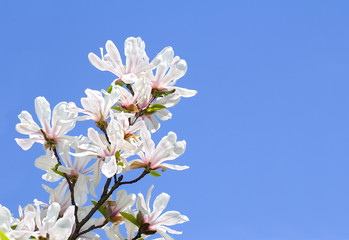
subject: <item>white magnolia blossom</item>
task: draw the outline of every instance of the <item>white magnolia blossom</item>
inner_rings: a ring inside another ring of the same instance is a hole
[[[124,134],[122,130],[121,125],[115,119],[111,119],[111,120],[106,130],[110,143],[107,141],[106,137],[102,134],[98,134],[98,132],[92,128],[88,128],[88,136],[92,144],[83,144],[79,145],[79,148],[84,151],[74,154],[76,156],[92,156],[98,158],[98,160],[95,164],[94,173],[94,183],[98,184],[100,177],[100,173],[99,168],[102,172],[107,178],[113,177],[116,173],[121,173],[122,167],[117,164],[116,153],[122,151],[130,152],[135,151],[135,146],[124,140]]]
[[[76,108],[72,108],[68,110],[75,112],[86,114],[87,115],[77,118],[81,121],[88,120],[92,120],[97,123],[101,121],[106,121],[110,117],[109,115],[111,108],[118,100],[120,96],[120,91],[115,85],[111,85],[113,86],[110,94],[107,92],[103,91],[104,97],[102,96],[102,92],[96,90],[86,89],[85,92],[87,96],[86,98],[81,98],[81,103],[84,109]]]
[[[149,63],[149,59],[146,54],[145,49],[145,43],[139,38],[130,37],[125,40],[125,46],[126,66],[123,65],[120,54],[118,50],[112,41],[108,40],[105,47],[108,54],[103,55],[103,50],[101,47],[101,59],[93,53],[89,53],[88,57],[92,65],[98,69],[102,71],[108,71],[114,74],[125,83],[133,83],[137,81],[139,76],[144,72],[153,69],[153,65]]]
[[[133,94],[124,88],[119,87],[121,94],[119,102],[122,107],[132,112],[137,112],[142,109],[147,107],[151,102],[151,87],[148,81],[144,78],[142,78],[134,84],[132,86]]]
[[[124,224],[126,228],[126,238],[124,238],[119,229],[119,228],[121,224],[113,224],[109,227],[105,227],[104,229],[107,237],[111,240],[120,240],[133,239],[135,234],[137,231],[138,227],[133,223],[126,219],[124,219]],[[123,211],[133,216],[134,217],[136,217],[134,211],[129,208]]]
[[[71,102],[70,103],[62,102],[56,105],[52,113],[52,126],[51,123],[51,112],[50,105],[47,100],[43,97],[37,97],[35,100],[35,110],[39,121],[42,127],[40,128],[34,121],[30,113],[26,111],[22,111],[19,116],[21,123],[17,124],[15,129],[22,134],[29,135],[29,139],[21,139],[17,138],[15,139],[18,144],[23,150],[27,150],[32,147],[33,143],[36,142],[44,144],[46,141],[44,135],[42,131],[46,134],[47,138],[51,140],[56,144],[68,138],[64,135],[74,128],[77,116],[77,113],[72,113],[66,110],[68,108],[75,107],[75,103]]]
[[[67,191],[68,185],[67,181],[61,181],[59,185],[54,189],[51,188],[43,184],[42,185],[42,186],[46,192],[47,192],[50,194],[49,199],[49,203],[51,204],[55,202],[59,203],[61,207],[60,214],[61,215],[63,215],[66,210],[70,205],[71,201],[71,195],[70,191]]]
[[[11,213],[8,208],[5,207],[0,204],[0,231],[1,231],[7,236],[11,237],[12,228],[10,227],[17,224],[18,220],[13,218]]]
[[[155,170],[163,167],[163,171],[169,168],[175,170],[183,170],[189,168],[188,166],[182,166],[165,163],[164,162],[168,160],[172,160],[178,157],[184,153],[186,145],[186,143],[184,140],[180,141],[177,141],[177,135],[173,132],[169,132],[167,136],[163,137],[155,149],[155,143],[151,140],[151,136],[149,131],[142,131],[141,134],[143,145],[142,151],[137,153],[141,160],[135,160],[130,163],[130,167],[133,168],[147,167],[149,165],[150,169]]]
[[[109,218],[112,223],[117,223],[122,222],[123,218],[120,213],[124,211],[124,210],[133,206],[136,200],[136,195],[132,193],[128,195],[126,191],[124,189],[117,191],[116,197],[116,201],[113,201],[111,196],[106,202],[108,207],[107,208],[108,213],[107,213]]]
[[[46,215],[43,219],[40,215],[40,206],[36,203],[37,210],[35,219],[37,228],[38,228],[38,232],[33,233],[33,236],[37,237],[41,236],[46,238],[48,235],[50,240],[67,240],[70,236],[72,232],[75,223],[74,210],[74,206],[68,207],[65,212],[61,218],[59,218],[59,215],[61,208],[59,204],[55,202],[50,205],[47,210]]]
[[[136,207],[142,213],[143,217],[143,223],[149,223],[148,231],[155,231],[161,235],[165,240],[172,240],[173,238],[168,235],[167,232],[173,234],[182,234],[182,233],[169,228],[166,226],[170,226],[183,223],[190,220],[187,216],[181,214],[177,211],[168,211],[163,214],[162,213],[166,207],[170,198],[169,194],[162,193],[155,198],[153,205],[153,210],[151,211],[150,207],[150,203],[151,193],[154,186],[153,185],[149,188],[147,196],[145,201],[143,194],[139,193],[138,195]]]
[[[174,52],[172,47],[166,47],[156,56],[152,62],[156,68],[156,75],[148,74],[149,80],[153,89],[157,89],[161,91],[170,91],[175,90],[175,93],[183,97],[191,97],[196,95],[197,91],[178,87],[174,86],[178,79],[184,76],[187,70],[187,64],[185,60],[179,58],[178,56],[174,57]],[[152,73],[151,71],[147,73]]]

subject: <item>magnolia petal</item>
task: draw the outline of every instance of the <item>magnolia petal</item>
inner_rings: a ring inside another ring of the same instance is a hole
[[[35,109],[38,119],[40,122],[45,131],[46,131],[50,130],[50,126],[51,112],[50,105],[47,100],[43,97],[37,97],[35,100]]]
[[[176,90],[175,93],[178,94],[183,97],[192,97],[196,95],[197,93],[197,91],[196,90],[192,90],[178,87],[172,87]]]
[[[162,163],[161,166],[174,170],[184,170],[189,168],[190,167],[185,165],[183,166],[170,164],[166,163]]]
[[[151,217],[152,219],[156,219],[163,211],[166,207],[170,199],[170,197],[169,195],[165,193],[160,193],[162,194],[158,195],[154,201],[153,206],[153,211]]]
[[[102,71],[106,71],[105,65],[106,65],[97,55],[93,53],[89,53],[88,56],[88,58],[91,64],[98,69]]]
[[[108,156],[107,158],[106,156],[104,163],[102,165],[101,170],[104,175],[108,178],[110,178],[116,174],[117,170],[117,166],[115,156]]]
[[[159,217],[154,224],[158,224],[165,225],[169,226],[183,223],[189,221],[189,219],[187,216],[183,215],[182,215],[177,211],[168,211]]]

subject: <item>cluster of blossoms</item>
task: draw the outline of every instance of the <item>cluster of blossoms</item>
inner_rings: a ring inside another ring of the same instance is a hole
[[[109,71],[117,76],[106,91],[86,89],[86,97],[81,99],[82,108],[71,102],[62,102],[56,105],[51,112],[50,105],[44,97],[36,97],[35,102],[35,111],[40,124],[36,123],[28,111],[22,111],[19,116],[20,122],[15,126],[18,132],[30,138],[14,139],[23,150],[29,150],[35,142],[43,144],[45,154],[35,160],[35,166],[44,171],[42,178],[49,182],[59,182],[55,189],[42,185],[50,195],[48,204],[36,200],[23,209],[19,206],[19,219],[14,218],[7,208],[0,205],[0,239],[27,239],[49,240],[101,239],[93,230],[100,228],[104,229],[107,237],[114,240],[125,239],[144,239],[158,233],[165,240],[173,239],[169,234],[182,234],[168,227],[188,221],[187,217],[176,211],[163,212],[166,207],[170,197],[165,193],[158,195],[150,209],[151,186],[145,200],[142,194],[129,194],[120,186],[136,183],[147,175],[160,176],[159,170],[164,171],[168,169],[183,170],[189,167],[167,163],[185,153],[186,141],[178,141],[175,132],[169,132],[156,146],[150,136],[160,128],[159,120],[164,121],[170,119],[172,115],[168,109],[178,103],[181,98],[194,96],[197,92],[175,86],[177,80],[185,74],[187,69],[186,62],[174,54],[172,47],[166,47],[150,62],[145,50],[145,45],[141,38],[129,37],[125,42],[126,65],[122,62],[119,51],[111,41],[106,41],[106,55],[101,47],[101,58],[91,52],[88,56],[91,64],[101,71]],[[86,136],[71,136],[65,135],[74,128],[77,121],[93,120],[96,128],[89,128]],[[135,169],[144,169],[136,179],[124,181],[124,174]],[[104,178],[105,180],[102,193],[98,196],[95,189]],[[87,205],[90,193],[97,201],[92,200],[93,205]],[[101,214],[99,218],[93,218],[98,210]],[[125,226],[120,233],[119,226]],[[115,199],[112,195],[116,192]]]

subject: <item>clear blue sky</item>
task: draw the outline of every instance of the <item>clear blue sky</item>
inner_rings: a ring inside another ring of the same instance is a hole
[[[184,99],[173,110],[173,119],[164,123],[155,137],[157,141],[171,130],[177,133],[180,140],[187,140],[186,152],[176,163],[190,165],[190,169],[182,172],[168,171],[160,178],[149,178],[132,186],[131,191],[145,193],[151,183],[155,184],[154,193],[168,192],[172,197],[168,208],[188,215],[191,221],[175,228],[185,233],[174,239],[290,240],[349,240],[349,13],[349,1],[219,1],[90,1],[4,1],[0,2],[1,52],[0,64],[2,116],[0,120],[0,145],[1,157],[0,202],[17,215],[17,207],[32,202],[35,197],[47,203],[49,195],[40,187],[42,171],[34,167],[34,160],[43,153],[39,145],[24,153],[13,139],[20,136],[14,129],[19,111],[26,110],[34,114],[34,99],[38,96],[45,96],[53,106],[61,101],[73,101],[79,104],[86,88],[105,89],[113,78],[111,74],[99,71],[89,64],[87,54],[92,51],[97,53],[109,38],[122,50],[124,41],[128,36],[143,37],[147,52],[151,59],[165,46],[172,45],[175,53],[188,62],[188,73],[177,82],[179,86],[199,90],[198,95],[190,99]],[[75,132],[86,133],[87,123]]]

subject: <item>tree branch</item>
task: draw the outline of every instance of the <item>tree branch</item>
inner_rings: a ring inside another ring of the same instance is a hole
[[[75,196],[74,192],[75,182],[72,182],[69,177],[66,173],[63,173],[66,180],[67,180],[69,188],[71,195],[71,202],[74,207],[75,207],[74,210],[75,224],[77,225],[79,223],[78,218],[78,214],[77,216],[78,210],[78,206],[76,204],[75,200]],[[54,146],[52,149],[56,158],[58,163],[61,165],[62,165],[61,161],[57,152],[57,148]]]
[[[82,221],[77,224],[75,230],[70,239],[73,240],[77,239],[78,236],[82,234],[79,232],[82,227],[93,215],[108,199],[117,188],[122,185],[126,184],[130,184],[138,182],[140,180],[150,172],[148,170],[144,170],[142,174],[134,180],[130,181],[121,182],[123,178],[123,175],[119,176],[119,177],[110,190],[105,192],[105,187],[99,201],[97,203],[90,211],[82,220]],[[109,177],[105,186],[107,185],[107,183],[110,184],[111,178],[110,179]]]

